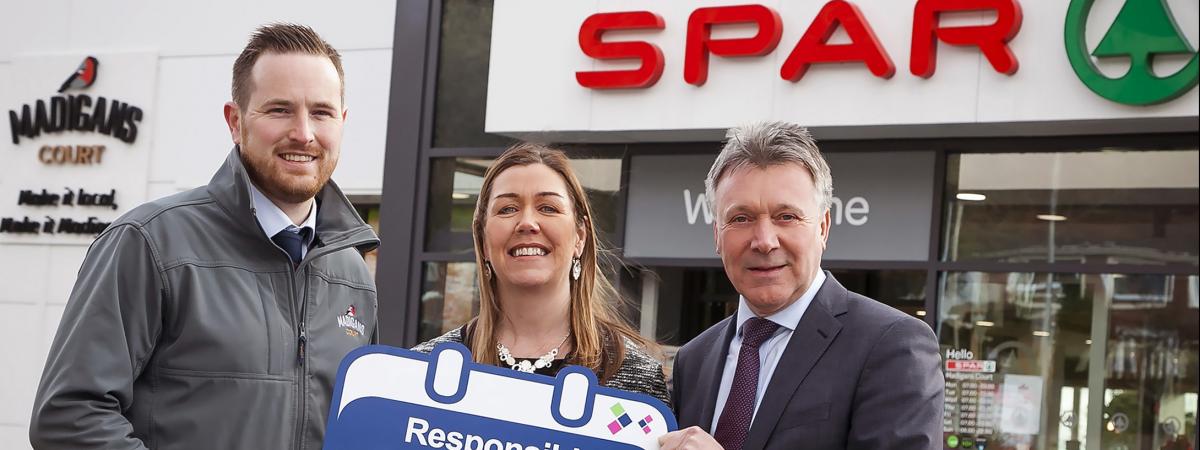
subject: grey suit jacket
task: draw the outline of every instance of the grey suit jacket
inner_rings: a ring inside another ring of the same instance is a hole
[[[845,290],[829,272],[825,281],[791,337],[769,383],[744,445],[745,450],[820,449],[941,449],[944,384],[936,338],[928,325],[879,302]],[[715,402],[730,341],[736,330],[735,318],[730,316],[681,347],[674,362],[673,402],[681,429],[695,425],[711,433]]]

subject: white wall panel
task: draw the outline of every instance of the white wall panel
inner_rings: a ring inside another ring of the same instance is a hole
[[[41,346],[34,365],[34,370],[37,374],[39,378],[41,370],[47,358],[48,351],[56,335],[59,324],[65,310],[65,305],[58,305],[50,304],[45,306],[43,313],[43,323],[41,341]]]
[[[341,158],[333,177],[346,194],[379,194],[382,186],[390,85],[391,49],[347,51],[343,53],[343,63],[346,80],[346,104],[348,108],[348,117],[344,129]]]
[[[47,304],[54,304],[61,305],[66,304],[76,280],[77,274],[89,247],[87,246],[64,245],[50,247],[47,269],[43,275],[46,280],[46,288],[44,298]]]
[[[46,295],[46,275],[49,269],[51,246],[23,244],[0,244],[0,303],[16,303],[35,304],[43,302]]]
[[[311,26],[338,49],[367,48],[391,48],[396,5],[391,0],[367,0],[334,4],[317,0],[247,2],[228,0],[197,2],[168,2],[145,0],[119,1],[52,0],[43,2],[22,2],[19,7],[6,8],[4,26],[0,31],[0,60],[9,60],[13,54],[81,51],[150,50],[167,56],[227,54],[240,52],[253,28],[268,22],[296,22]]]
[[[32,448],[28,439],[28,426],[25,424],[12,425],[8,424],[0,424],[0,443],[3,443],[5,449],[14,450],[31,450]]]
[[[154,136],[156,146],[150,161],[150,182],[171,182],[183,189],[206,184],[231,150],[233,144],[223,117],[223,104],[231,99],[231,71],[235,55],[200,57],[176,57],[160,59],[159,72],[158,100],[154,113],[159,115],[159,123]]]
[[[0,16],[0,61],[11,61],[15,55],[23,53],[67,52],[71,39],[71,35],[80,31],[70,29],[68,25],[70,21],[69,16],[73,1],[54,1],[22,2],[18,0],[9,0],[4,4],[4,14]]]
[[[0,304],[0,341],[5,343],[0,349],[0,357],[5,363],[0,365],[0,379],[4,380],[0,387],[0,423],[17,424],[27,424],[32,410],[32,402],[44,359],[43,331],[44,325],[42,318],[43,306],[27,304]],[[10,446],[0,443],[5,449]]]
[[[0,60],[0,85],[5,86],[10,86],[11,80],[12,62]],[[0,104],[8,105],[16,102],[11,100],[15,93],[8,89],[2,89],[0,92]]]

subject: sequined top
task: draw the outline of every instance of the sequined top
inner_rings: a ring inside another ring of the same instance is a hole
[[[625,357],[617,372],[604,383],[605,386],[630,392],[646,394],[655,398],[670,406],[670,401],[661,363],[632,341],[625,338]],[[436,345],[445,342],[464,343],[462,326],[443,335],[415,346],[412,350],[424,353],[430,353]],[[556,360],[552,367],[555,373],[562,367],[561,360]],[[537,373],[548,374],[538,370]]]

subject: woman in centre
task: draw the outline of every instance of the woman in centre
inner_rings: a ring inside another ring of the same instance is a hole
[[[539,144],[519,143],[508,149],[487,169],[474,213],[472,226],[480,292],[480,314],[465,325],[413,348],[426,354],[441,342],[459,342],[470,348],[476,362],[553,376],[567,364],[580,365],[595,371],[602,385],[649,395],[670,404],[661,364],[647,352],[656,346],[636,333],[616,312],[621,297],[598,269],[599,249],[589,202],[564,152]]]

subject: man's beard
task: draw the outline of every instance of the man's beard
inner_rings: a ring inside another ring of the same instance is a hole
[[[274,152],[265,156],[266,161],[256,161],[244,152],[238,152],[252,182],[270,198],[293,204],[302,203],[316,196],[329,180],[336,162],[328,159],[330,152],[318,147],[320,157],[318,161],[316,179],[298,177],[285,175],[279,170],[272,170],[271,166],[275,157]],[[246,142],[246,136],[243,136],[242,142]]]

